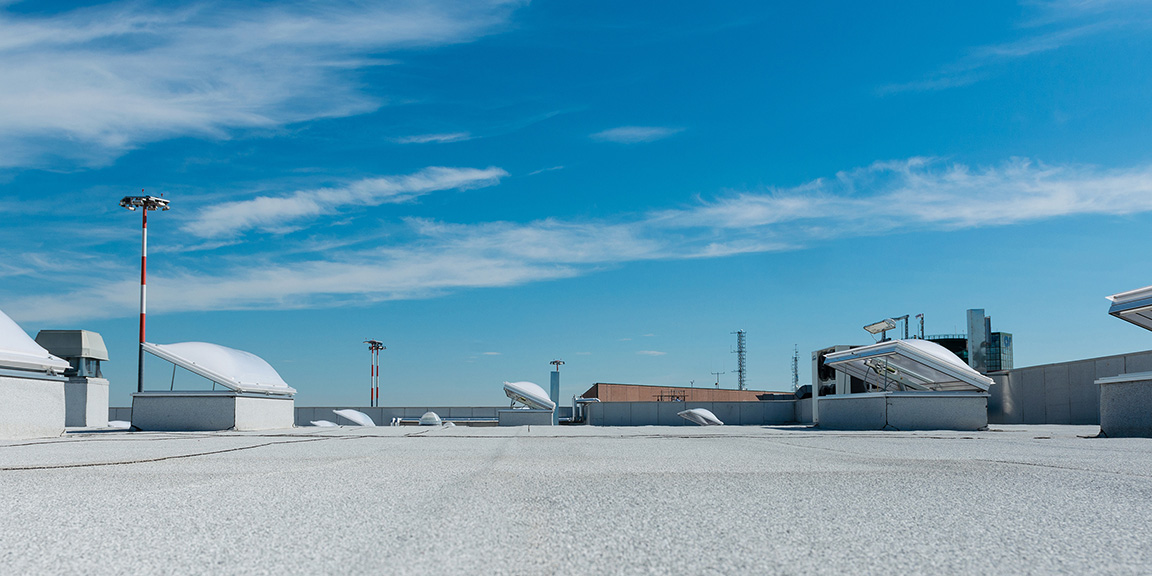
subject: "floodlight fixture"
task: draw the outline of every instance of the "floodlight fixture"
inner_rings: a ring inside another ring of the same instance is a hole
[[[878,322],[864,326],[865,330],[874,335],[896,328],[896,323],[894,319],[889,318]]]
[[[164,211],[169,210],[169,200],[159,197],[142,195],[140,196],[126,196],[122,198],[119,205],[131,211],[142,208],[142,247],[141,270],[140,311],[140,318],[138,364],[138,392],[143,392],[144,368],[144,352],[146,316],[146,269],[147,247],[147,215],[150,210],[159,210]]]

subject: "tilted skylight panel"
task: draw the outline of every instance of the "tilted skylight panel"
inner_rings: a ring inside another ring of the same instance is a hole
[[[285,395],[294,395],[296,390],[287,385],[276,371],[263,359],[251,353],[215,344],[202,342],[184,342],[164,345],[145,343],[143,348],[150,353],[237,392]]]
[[[954,354],[938,344],[924,340],[912,339],[888,341],[826,355],[826,364],[876,386],[890,390],[987,391],[992,383],[991,379],[981,374],[964,363]]]
[[[1108,297],[1113,303],[1109,310],[1109,314],[1147,329],[1152,330],[1152,286],[1121,293]]]
[[[54,374],[62,373],[70,367],[69,362],[51,354],[32,339],[23,329],[0,310],[0,368],[45,372]]]

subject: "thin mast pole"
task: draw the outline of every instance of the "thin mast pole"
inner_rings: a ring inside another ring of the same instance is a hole
[[[142,211],[142,246],[141,269],[140,312],[139,342],[138,359],[138,392],[143,393],[144,369],[144,350],[143,346],[146,340],[146,268],[147,250],[147,218],[148,208],[145,206]]]

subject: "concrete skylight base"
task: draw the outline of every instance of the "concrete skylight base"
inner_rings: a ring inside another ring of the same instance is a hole
[[[0,371],[0,438],[24,438],[57,436],[63,433],[65,424],[65,378],[43,374],[22,375],[15,371]]]
[[[65,425],[69,427],[107,427],[109,419],[109,381],[103,378],[70,377],[64,385],[66,414]]]
[[[883,392],[872,393],[823,396],[819,398],[819,427],[828,429],[855,430],[980,430],[988,426],[987,411],[988,394],[975,392]]]
[[[508,409],[498,411],[498,426],[523,426],[527,425],[544,426],[552,426],[552,410],[528,409]]]
[[[132,427],[147,431],[197,431],[281,429],[292,428],[294,424],[294,399],[289,396],[264,395],[233,392],[162,392],[133,393],[132,418]]]
[[[1102,435],[1109,437],[1152,437],[1152,372],[1141,372],[1121,375],[1097,380],[1100,396],[1100,425]]]

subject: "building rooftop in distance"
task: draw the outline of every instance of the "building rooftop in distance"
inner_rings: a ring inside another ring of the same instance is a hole
[[[541,574],[670,573],[682,574],[871,573],[897,574],[1142,573],[1152,564],[1147,495],[1152,491],[1152,440],[1091,438],[1098,426],[995,426],[987,432],[828,432],[799,427],[622,428],[533,426],[508,428],[300,428],[269,433],[125,433],[72,434],[39,441],[0,441],[0,480],[6,496],[0,528],[0,566],[8,573],[402,573],[434,567],[447,573]]]

